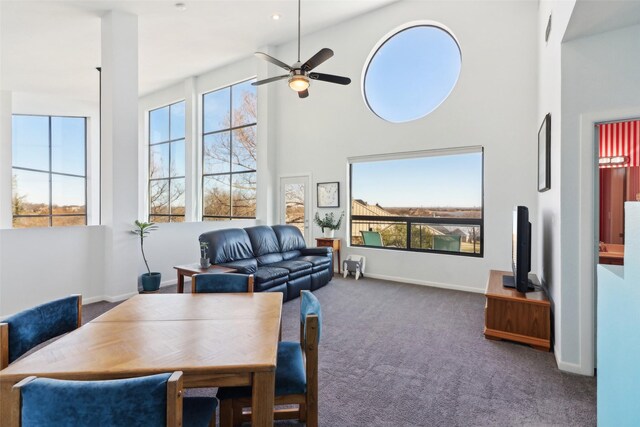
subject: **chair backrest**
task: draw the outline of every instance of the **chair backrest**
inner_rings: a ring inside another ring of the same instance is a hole
[[[197,274],[192,277],[192,286],[191,288],[193,293],[241,293],[245,292],[252,293],[254,286],[254,276],[241,274],[229,273],[207,273],[205,274]]]
[[[382,247],[384,246],[380,232],[368,231],[361,231],[362,236],[363,240],[363,244],[366,246],[373,246]]]
[[[3,369],[22,355],[34,347],[50,339],[75,329],[81,325],[82,319],[82,295],[71,295],[71,296],[52,301],[23,311],[7,318],[0,325],[0,369]]]
[[[87,426],[96,425],[114,427],[153,426],[166,426],[176,427],[182,425],[182,371],[135,378],[99,381],[74,381],[29,377],[14,386],[12,392],[12,407],[19,411],[20,425],[25,427],[38,426],[58,427],[77,425]]]
[[[307,385],[307,392],[317,397],[318,379],[318,346],[322,332],[322,313],[320,303],[316,296],[309,291],[301,290],[300,329],[301,334],[300,341],[303,351],[305,354],[305,365]]]
[[[446,251],[459,252],[460,251],[461,243],[461,236],[457,235],[433,235],[434,243],[434,250],[441,250]]]

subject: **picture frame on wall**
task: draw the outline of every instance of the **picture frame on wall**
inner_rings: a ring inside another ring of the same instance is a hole
[[[551,114],[549,113],[545,116],[538,133],[538,192],[544,192],[550,189],[551,174],[550,165],[551,123]]]
[[[338,208],[340,201],[339,186],[339,182],[324,182],[317,184],[317,204],[318,208]]]

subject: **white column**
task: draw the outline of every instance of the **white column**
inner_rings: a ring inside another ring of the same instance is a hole
[[[277,172],[277,164],[276,139],[275,135],[276,129],[275,122],[272,126],[270,121],[275,121],[275,115],[268,112],[275,111],[275,95],[276,85],[258,85],[258,103],[257,164],[257,218],[261,224],[272,225],[279,221],[277,215],[279,186]],[[266,61],[256,60],[257,81],[268,77],[269,65]],[[270,55],[275,55],[274,49],[268,46],[259,50]]]
[[[198,113],[198,104],[196,84],[196,78],[192,77],[185,80],[184,84],[185,104],[185,117],[186,117],[185,130],[185,221],[189,222],[198,221],[200,217],[198,205],[199,177],[199,144],[197,118],[200,117]]]
[[[102,17],[102,130],[101,134],[102,144],[102,223],[106,226],[105,239],[105,296],[112,298],[121,298],[137,291],[137,278],[140,273],[141,258],[137,237],[130,232],[132,225],[138,214],[138,168],[139,162],[138,139],[138,25],[136,16],[118,11],[110,11]]]

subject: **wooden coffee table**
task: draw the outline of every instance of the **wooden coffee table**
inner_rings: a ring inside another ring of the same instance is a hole
[[[199,263],[192,263],[194,264],[179,265],[174,267],[177,271],[177,293],[184,293],[184,277],[186,276],[191,277],[196,274],[211,273],[232,273],[237,271],[236,269],[213,265],[206,269],[202,268]]]

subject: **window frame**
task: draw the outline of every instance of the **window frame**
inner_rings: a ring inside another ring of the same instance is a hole
[[[177,222],[182,221],[172,221],[172,217],[182,217],[184,223],[186,220],[186,163],[184,168],[185,172],[184,176],[171,176],[171,170],[172,144],[180,141],[184,142],[185,152],[186,150],[186,100],[182,99],[156,108],[150,109],[147,113],[148,121],[147,154],[148,152],[147,191],[147,201],[148,221],[153,222],[150,217],[161,217],[168,218],[168,223]],[[169,168],[169,176],[160,178],[151,178],[151,147],[167,144],[169,148],[169,156],[168,160]],[[167,180],[169,185],[168,190],[169,199],[168,204],[168,214],[151,213],[151,186],[153,181],[162,181]],[[165,108],[169,108],[168,133],[168,140],[151,143],[151,113]],[[185,182],[185,212],[180,215],[172,214],[171,209],[171,197],[172,181],[178,179],[183,179]],[[171,107],[180,103],[185,103],[185,134],[180,138],[171,139]]]
[[[451,95],[458,84],[462,72],[463,58],[462,48],[460,42],[451,29],[439,22],[430,20],[418,20],[408,22],[396,27],[390,31],[376,43],[365,60],[361,75],[361,93],[367,109],[377,117],[388,123],[397,124],[410,123],[424,118],[428,116],[438,109]],[[372,62],[382,48],[392,39],[402,33],[420,27],[432,27],[441,30],[450,36],[457,46],[460,57],[460,69],[455,82],[448,94],[431,110],[425,114],[413,119],[407,120],[396,121],[383,117],[377,112],[372,107],[367,96],[366,85],[367,75]]]
[[[200,217],[202,221],[250,220],[257,218],[257,157],[256,160],[256,168],[239,171],[233,171],[233,132],[237,130],[255,126],[256,132],[256,156],[257,154],[257,141],[258,119],[257,114],[255,122],[247,123],[242,125],[219,129],[213,131],[205,132],[205,96],[212,93],[224,90],[229,88],[229,112],[231,119],[233,116],[233,87],[257,79],[254,76],[249,78],[205,92],[201,94],[201,129],[200,137],[201,141],[200,148],[200,198],[201,202]],[[251,173],[256,174],[256,214],[253,216],[237,216],[233,215],[233,175],[249,174]],[[205,173],[205,138],[210,135],[219,134],[229,132],[230,143],[229,148],[229,172],[211,173]],[[229,176],[229,215],[205,215],[205,178],[214,176]]]
[[[484,169],[485,157],[484,147],[480,146],[473,147],[463,147],[447,149],[438,149],[421,151],[348,158],[349,178],[349,218],[348,247],[424,253],[431,253],[478,258],[484,258],[485,239],[484,232],[484,221],[485,215],[484,204],[484,184],[485,176]],[[353,215],[352,209],[354,197],[353,192],[353,164],[389,160],[398,160],[470,153],[479,152],[482,156],[481,173],[481,205],[480,209],[481,215],[480,219],[470,218],[442,218],[398,216],[381,216]],[[442,250],[414,248],[411,247],[411,224],[458,225],[479,226],[480,251],[478,253],[472,252],[455,252]],[[382,246],[360,245],[353,243],[352,226],[354,219],[358,221],[387,222],[396,222],[401,225],[406,224],[407,228],[406,248]]]
[[[54,217],[84,217],[84,224],[70,225],[71,226],[88,226],[88,191],[87,176],[88,167],[87,163],[88,135],[88,117],[83,116],[65,115],[29,114],[23,113],[13,113],[12,118],[15,116],[32,117],[46,117],[48,122],[48,170],[20,167],[14,166],[12,157],[12,171],[16,169],[29,172],[44,173],[48,175],[48,215],[33,214],[21,215],[14,215],[12,206],[12,228],[14,228],[13,223],[14,218],[48,218],[48,225],[45,227],[67,227],[63,225],[53,225],[53,221]],[[52,164],[53,160],[52,149],[52,118],[59,118],[82,119],[84,126],[84,175],[79,175],[52,171]],[[70,177],[75,178],[82,178],[84,181],[84,204],[85,210],[84,214],[53,214],[53,175]],[[41,228],[45,226],[34,226],[32,227],[16,227],[19,228]]]

